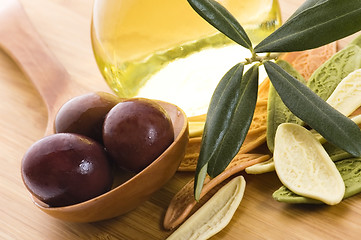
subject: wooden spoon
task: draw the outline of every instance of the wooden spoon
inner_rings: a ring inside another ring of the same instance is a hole
[[[53,217],[72,222],[93,222],[116,217],[133,209],[149,198],[153,193],[161,188],[175,173],[181,161],[184,157],[185,151],[188,141],[188,122],[185,113],[175,105],[165,102],[157,101],[169,114],[173,123],[175,140],[156,160],[143,170],[131,178],[117,182],[112,190],[93,199],[74,205],[62,207],[50,207],[33,196],[33,200],[37,207]],[[69,74],[44,43],[29,20],[21,4],[16,0],[0,0],[0,45],[14,60],[36,87],[45,102],[48,113],[48,121],[45,135],[53,134],[53,123],[58,109],[69,99],[87,91],[72,81]]]
[[[53,123],[58,109],[68,100],[72,97],[87,92],[75,82],[71,80],[70,75],[52,53],[42,40],[34,27],[31,23],[22,6],[17,0],[0,0],[0,45],[9,56],[13,59],[26,75],[33,83],[39,92],[45,102],[48,113],[48,120],[45,135],[50,135],[53,131]]]

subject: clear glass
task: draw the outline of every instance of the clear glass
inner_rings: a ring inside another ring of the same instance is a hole
[[[94,54],[100,70],[109,86],[118,95],[122,97],[132,97],[139,96],[167,101],[175,104],[182,108],[190,117],[206,113],[209,102],[216,85],[225,73],[235,64],[249,57],[249,51],[240,46],[235,44],[216,30],[200,17],[190,6],[186,0],[95,0],[94,5],[91,32],[91,36]],[[279,6],[277,0],[219,0],[239,21],[249,35],[253,43],[257,43],[277,28],[281,23]]]

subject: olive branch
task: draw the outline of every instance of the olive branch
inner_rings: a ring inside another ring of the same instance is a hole
[[[329,105],[310,89],[289,74],[281,67],[272,61],[278,53],[300,51],[316,48],[343,38],[361,30],[361,0],[308,0],[296,10],[292,16],[279,28],[254,47],[245,30],[227,9],[214,0],[187,0],[193,9],[210,24],[236,43],[250,50],[253,56],[237,64],[228,71],[220,81],[213,94],[208,110],[202,140],[200,153],[196,169],[194,191],[195,199],[198,200],[207,174],[212,178],[224,171],[241,147],[249,129],[253,116],[256,104],[258,88],[258,67],[263,65],[272,84],[284,103],[290,110],[294,114],[319,133],[328,141],[355,156],[361,156],[361,131],[355,123]],[[245,64],[252,64],[251,68],[244,73]],[[261,57],[257,53],[267,53]]]

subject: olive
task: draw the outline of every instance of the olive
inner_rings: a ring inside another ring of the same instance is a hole
[[[21,168],[23,181],[28,190],[37,198],[52,207],[65,206],[82,202],[100,195],[110,190],[113,182],[113,174],[112,167],[103,146],[91,139],[82,135],[67,133],[58,133],[42,138],[33,144],[24,155]]]
[[[105,116],[109,111],[109,110],[122,100],[116,96],[109,93],[103,92],[96,92],[83,95],[73,98],[67,102],[62,106],[58,112],[55,120],[54,129],[56,133],[76,133],[87,136],[101,143],[102,143],[102,127]]]
[[[174,141],[174,134],[172,122],[168,114],[159,104],[152,100],[141,98],[134,98],[119,103],[110,110],[104,121],[103,130],[103,139],[105,148],[119,167],[134,172],[138,172],[146,167],[165,151],[168,146]]]

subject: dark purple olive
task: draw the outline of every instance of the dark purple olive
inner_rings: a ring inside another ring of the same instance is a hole
[[[37,198],[52,207],[65,206],[82,202],[100,195],[110,190],[113,182],[113,173],[111,164],[108,159],[104,147],[90,138],[76,134],[64,133],[59,133],[48,136],[41,139],[32,145],[24,155],[21,168],[23,181],[28,190]]]
[[[172,122],[168,114],[159,104],[152,100],[140,98],[127,100],[117,104],[108,114],[105,119],[103,129],[103,139],[105,147],[113,159],[120,167],[134,172],[138,172],[146,167],[165,151],[170,144],[174,141],[174,134]]]
[[[116,96],[109,93],[103,92],[96,92],[83,95],[73,98],[64,104],[60,109],[56,116],[54,129],[56,133],[75,133],[90,137],[99,142],[102,143],[102,127],[105,116],[109,111],[109,110],[122,100]]]

